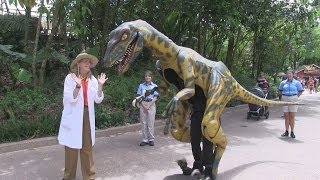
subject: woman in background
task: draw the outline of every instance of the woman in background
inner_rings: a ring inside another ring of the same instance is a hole
[[[295,79],[294,80],[293,74],[293,70],[288,70],[287,73],[288,78],[287,79],[282,81],[279,86],[279,90],[282,95],[281,101],[295,102],[298,101],[298,97],[302,94],[303,90],[301,83]],[[290,137],[295,138],[294,130],[295,120],[295,116],[298,109],[298,105],[291,105],[287,106],[283,106],[283,110],[285,119],[285,131],[281,136],[286,138],[289,134],[289,126],[291,129]]]

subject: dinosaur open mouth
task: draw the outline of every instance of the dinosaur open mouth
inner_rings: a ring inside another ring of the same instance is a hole
[[[118,73],[123,72],[123,71],[127,66],[130,61],[131,60],[134,53],[134,49],[136,45],[138,38],[138,33],[136,36],[128,46],[124,54],[120,59],[121,60],[117,60],[116,64],[118,64]]]

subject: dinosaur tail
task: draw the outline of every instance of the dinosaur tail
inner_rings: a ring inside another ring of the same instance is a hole
[[[261,98],[248,91],[244,88],[238,83],[236,82],[234,86],[234,96],[237,97],[241,100],[248,103],[253,104],[265,106],[277,106],[294,105],[302,105],[301,103],[295,102],[290,102],[278,101],[268,100],[264,98]],[[236,81],[235,79],[234,81]]]

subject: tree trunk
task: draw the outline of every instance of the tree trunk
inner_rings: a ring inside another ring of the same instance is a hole
[[[48,39],[46,45],[44,55],[45,53],[44,59],[42,62],[40,70],[39,81],[39,85],[42,87],[44,84],[45,75],[47,62],[48,62],[50,50],[52,43],[53,36],[56,34],[58,27],[59,18],[59,14],[61,6],[61,0],[56,0],[54,5],[54,9],[52,21],[52,28],[51,33],[48,37]]]
[[[102,32],[102,41],[100,41],[100,47],[101,51],[100,56],[101,54],[101,58],[102,60],[105,54],[105,50],[107,45],[104,40],[105,40],[109,32],[111,19],[111,9],[109,1],[107,1],[106,4],[104,11],[105,12],[104,14]]]
[[[208,56],[206,55],[207,51],[206,52],[207,46],[206,48],[207,42],[206,44],[207,40],[206,36],[207,32],[207,27],[205,26],[202,34],[203,38],[202,39],[202,45],[203,43],[202,48],[203,46],[201,53],[204,57]]]
[[[39,17],[37,25],[35,40],[34,51],[33,49],[32,66],[33,83],[33,84],[35,88],[38,84],[37,70],[36,66],[37,64],[36,62],[37,52],[39,40],[40,29],[41,27],[42,12],[40,12],[39,15]],[[42,8],[44,4],[44,0],[41,0],[41,6]]]
[[[201,23],[202,15],[203,14],[199,13],[198,24],[198,36],[197,34],[198,37],[197,50],[196,49],[197,52],[201,52],[201,41],[202,43],[201,34]]]
[[[234,44],[235,42],[234,35],[230,35],[232,36],[228,39],[228,45],[226,58],[225,62],[227,63],[225,63],[227,67],[228,67],[231,72],[232,72],[233,57],[234,51]]]
[[[46,23],[47,27],[46,28],[45,35],[48,36],[49,34],[50,27],[50,23]],[[49,22],[50,22],[50,14],[47,14],[46,21]]]
[[[67,25],[65,19],[63,22],[62,20],[62,25],[60,26],[60,30],[61,34],[63,37],[63,41],[64,49],[63,54],[68,57],[69,47],[69,43],[67,33]]]
[[[31,8],[27,6],[25,8],[25,31],[23,45],[24,43],[24,51],[26,52],[28,49],[28,43],[29,35],[30,27],[29,29],[31,17]]]
[[[61,11],[59,15],[60,16],[58,21],[60,32],[61,37],[62,35],[63,47],[63,53],[67,58],[69,55],[69,44],[67,30],[67,20],[65,19],[66,15],[66,14],[65,10],[60,9],[62,10]],[[64,6],[63,1],[61,5],[62,6]]]
[[[7,13],[8,14],[10,14],[8,5],[6,1],[4,3],[6,7]]]
[[[253,50],[252,59],[252,64],[251,75],[252,79],[254,77],[254,73],[256,64],[257,54],[258,54],[257,51],[257,41],[258,37],[257,33],[258,34],[257,30],[255,30],[253,40],[253,45],[252,52]]]

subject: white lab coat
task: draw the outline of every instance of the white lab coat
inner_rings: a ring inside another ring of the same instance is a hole
[[[71,74],[66,76],[64,84],[63,101],[63,106],[64,106],[61,119],[58,137],[59,144],[72,148],[77,149],[82,149],[82,136],[83,120],[84,102],[83,91],[82,86],[78,95],[74,100],[73,96],[73,92],[76,86],[76,82],[72,78]],[[93,75],[88,81],[88,106],[90,123],[91,133],[92,147],[95,143],[95,116],[94,103],[101,103],[104,97],[103,92],[100,98],[97,93],[98,89],[98,81]]]

